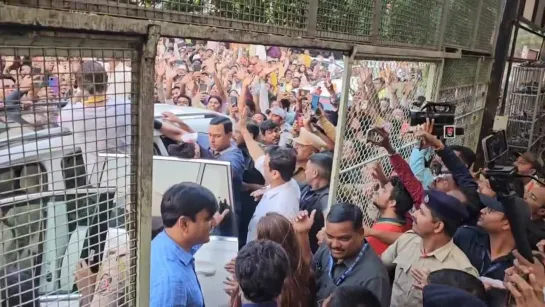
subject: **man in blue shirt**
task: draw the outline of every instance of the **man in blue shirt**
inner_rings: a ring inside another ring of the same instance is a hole
[[[210,148],[201,148],[201,152],[202,158],[215,160],[229,162],[231,168],[233,183],[233,191],[235,215],[237,217],[241,215],[241,195],[243,175],[245,170],[245,162],[243,154],[233,139],[233,123],[229,118],[221,116],[211,119],[208,131],[209,141]],[[237,229],[237,225],[231,225],[233,219],[229,218],[229,223],[225,223],[219,230],[219,235],[224,236],[233,236]]]
[[[240,251],[237,256],[235,263],[235,277],[239,284],[242,293],[241,297],[242,307],[278,307],[277,299],[280,295],[286,278],[290,270],[290,266],[288,256],[282,246],[275,242],[267,240],[255,240],[246,244]]]
[[[221,222],[229,210],[225,210],[220,216],[217,212],[218,204],[213,192],[195,183],[180,183],[169,188],[164,194],[161,204],[161,217],[165,229],[153,239],[151,247],[150,302],[150,307],[179,306],[204,307],[204,300],[201,288],[195,270],[195,261],[193,257],[201,245],[208,242],[211,229]]]

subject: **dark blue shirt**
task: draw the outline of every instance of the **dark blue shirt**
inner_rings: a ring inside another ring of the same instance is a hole
[[[490,250],[490,239],[488,234],[482,228],[475,226],[464,226],[459,228],[458,229],[453,238],[454,243],[464,252],[474,267],[479,271],[479,275],[482,276],[503,281],[505,274],[505,270],[513,265],[514,258],[511,254],[492,260]]]
[[[235,143],[231,143],[230,147],[218,153],[214,153],[211,149],[203,149],[201,144],[201,154],[203,159],[208,159],[220,161],[229,162],[230,164],[232,180],[232,193],[234,200],[233,208],[234,206],[234,215],[230,213],[225,219],[222,224],[215,228],[213,234],[215,235],[233,237],[237,237],[238,233],[238,229],[235,216],[237,217],[241,215],[241,195],[243,175],[245,170],[245,160],[242,152]],[[222,210],[225,208],[219,208]]]
[[[163,231],[152,240],[151,249],[150,274],[150,307],[177,306],[200,307],[204,307],[204,300],[201,288],[195,270],[193,256],[200,247],[200,245],[192,248],[190,252],[186,251],[175,242]]]
[[[235,209],[238,210],[240,209],[240,198],[239,191],[241,190],[242,180],[245,169],[245,160],[242,152],[236,144],[232,143],[230,147],[218,153],[213,153],[210,148],[206,149],[201,146],[201,152],[202,158],[207,159],[213,159],[213,160],[229,162],[231,167],[232,176],[233,182],[233,188],[235,203]]]
[[[443,151],[435,151],[442,160],[445,166],[451,172],[453,179],[456,183],[461,191],[463,192],[467,199],[466,207],[469,215],[468,219],[464,221],[464,224],[469,225],[476,225],[477,222],[480,215],[480,210],[484,207],[480,200],[478,190],[478,186],[465,164],[458,157],[452,148],[446,145]]]

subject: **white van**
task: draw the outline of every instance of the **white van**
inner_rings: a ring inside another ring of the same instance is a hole
[[[16,263],[22,268],[33,268],[33,273],[39,280],[42,305],[61,301],[68,306],[79,306],[79,297],[74,286],[74,274],[77,261],[88,258],[90,249],[95,251],[95,262],[100,262],[103,252],[113,247],[128,244],[128,236],[125,229],[127,207],[124,202],[130,182],[130,163],[127,156],[107,153],[99,155],[98,161],[91,172],[87,175],[83,154],[80,148],[74,146],[71,132],[60,128],[49,128],[39,131],[32,131],[20,134],[9,133],[9,137],[0,140],[0,207],[5,218],[0,223],[0,234],[9,233],[0,238],[0,265]],[[207,306],[225,306],[229,299],[222,289],[227,273],[222,267],[236,254],[238,246],[233,205],[232,184],[229,163],[225,162],[195,159],[187,160],[169,157],[160,133],[156,129],[154,138],[153,180],[153,194],[152,215],[155,221],[160,221],[160,200],[166,189],[174,184],[186,181],[196,182],[207,187],[217,196],[222,209],[228,208],[232,211],[224,223],[211,238],[211,242],[203,246],[196,255],[196,266]],[[199,141],[206,144],[208,125],[212,118],[224,115],[205,109],[167,105],[155,105],[155,118],[160,119],[163,112],[168,111],[173,113],[198,132]]]

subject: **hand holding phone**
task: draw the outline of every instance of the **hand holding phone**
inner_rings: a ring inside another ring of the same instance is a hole
[[[238,98],[235,96],[230,96],[230,102],[231,106],[237,106],[238,102]]]

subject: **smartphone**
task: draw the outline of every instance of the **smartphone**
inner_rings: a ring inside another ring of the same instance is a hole
[[[58,77],[49,77],[48,87],[52,89],[56,96],[57,95],[58,97],[60,90],[59,85],[59,81]]]
[[[313,95],[312,98],[311,104],[311,108],[313,112],[317,112],[316,111],[318,108],[320,96],[316,95]]]
[[[300,89],[299,91],[300,95],[304,97],[304,96],[308,95],[310,91],[308,90]]]
[[[366,130],[366,141],[369,142],[371,140],[375,141],[379,141],[380,136],[379,135],[373,128]]]
[[[202,63],[199,61],[194,61],[192,64],[192,71],[197,72],[197,71],[201,71],[202,67]]]
[[[175,66],[178,68],[185,68],[185,61],[181,60],[176,60],[175,62]]]
[[[204,83],[201,83],[199,86],[199,90],[202,94],[202,92],[206,92],[208,88],[208,85]]]
[[[492,162],[505,154],[508,150],[505,130],[499,130],[493,134],[486,137],[482,140],[482,147],[486,163],[487,162]]]
[[[230,104],[233,106],[237,106],[238,102],[238,98],[234,96],[231,96],[230,99]]]

